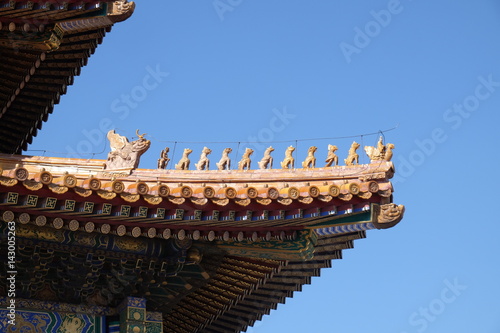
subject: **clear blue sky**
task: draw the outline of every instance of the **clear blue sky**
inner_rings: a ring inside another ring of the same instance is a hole
[[[299,139],[351,136],[400,126],[384,135],[396,146],[394,160],[398,176],[394,181],[394,201],[407,207],[404,220],[393,229],[367,232],[368,238],[359,241],[317,279],[248,331],[254,333],[289,332],[357,332],[412,333],[417,332],[500,333],[500,296],[498,191],[499,156],[496,148],[499,142],[500,104],[500,5],[498,1],[361,0],[357,1],[258,1],[230,0],[189,2],[138,0],[135,14],[126,22],[116,25],[64,96],[30,149],[46,149],[45,155],[90,157],[87,152],[96,152],[95,158],[105,159],[108,150],[103,131],[111,126],[132,139],[137,128],[153,142],[140,164],[144,168],[155,168],[160,150],[171,141],[260,141],[260,146],[276,145],[275,157],[281,157],[284,147]],[[318,156],[326,155],[327,143],[336,144],[343,159],[352,139],[318,140]],[[181,148],[194,148],[193,159],[198,157],[203,144],[178,143],[175,160]],[[212,159],[218,159],[224,144],[206,144],[214,150]],[[298,159],[312,142],[298,141]],[[377,136],[356,137],[365,144],[375,145]]]

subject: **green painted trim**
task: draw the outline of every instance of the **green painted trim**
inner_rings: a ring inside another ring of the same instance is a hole
[[[352,213],[347,216],[338,218],[332,217],[332,219],[317,224],[306,226],[310,229],[315,229],[337,225],[346,224],[365,223],[369,222],[373,222],[373,218],[372,209],[368,211]]]
[[[259,241],[253,242],[246,240],[240,242],[236,241],[223,242],[221,241],[216,242],[216,245],[231,255],[280,260],[305,260],[312,259],[314,255],[314,250],[317,240],[317,234],[312,230],[302,230],[297,232],[297,238],[294,240],[281,240]]]

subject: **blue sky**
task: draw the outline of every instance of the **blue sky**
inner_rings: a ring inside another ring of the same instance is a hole
[[[496,213],[499,164],[498,152],[500,112],[500,4],[496,1],[405,0],[395,1],[277,1],[213,0],[189,3],[185,1],[138,1],[135,14],[125,22],[116,25],[63,98],[27,153],[35,155],[106,158],[108,147],[103,135],[110,126],[132,139],[137,128],[153,142],[141,161],[142,168],[155,168],[160,150],[177,140],[175,162],[181,149],[190,146],[197,158],[204,144],[214,149],[214,160],[225,146],[246,146],[248,141],[258,141],[259,148],[274,145],[276,159],[283,154],[285,146],[298,144],[298,160],[305,155],[308,145],[318,145],[318,156],[326,155],[326,145],[336,144],[343,159],[352,140],[374,146],[378,135],[341,138],[393,128],[385,134],[386,142],[394,143],[396,171],[394,201],[407,207],[403,222],[389,230],[367,232],[367,239],[360,240],[317,279],[248,331],[255,333],[286,332],[389,332],[393,333],[436,332],[500,332],[500,272],[498,266],[500,221]],[[340,138],[327,140],[299,141],[311,138]],[[208,144],[216,140],[232,144]]]

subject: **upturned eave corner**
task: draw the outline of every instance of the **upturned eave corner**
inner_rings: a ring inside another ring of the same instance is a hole
[[[392,227],[399,223],[402,219],[404,215],[405,209],[405,205],[397,205],[393,203],[388,203],[390,204],[378,205],[374,204],[372,208],[373,215],[372,222],[374,226],[378,229],[387,229]]]
[[[135,2],[128,2],[128,0],[118,0],[120,1],[115,1],[110,4],[108,8],[108,16],[113,23],[125,21],[127,19],[132,15],[135,9]]]

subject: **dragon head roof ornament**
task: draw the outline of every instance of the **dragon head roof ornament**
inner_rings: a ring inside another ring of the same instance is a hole
[[[134,169],[138,167],[141,155],[149,149],[151,142],[143,137],[147,134],[139,134],[139,130],[135,130],[139,140],[130,142],[127,138],[116,133],[115,130],[110,130],[107,135],[110,145],[111,150],[108,155],[105,168],[109,170],[114,169]]]

